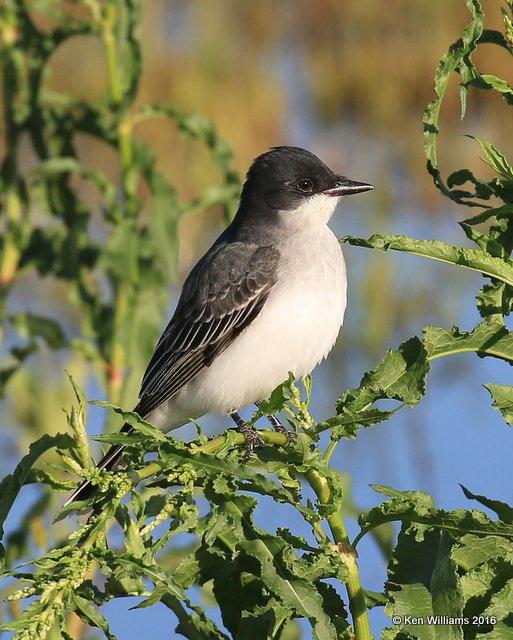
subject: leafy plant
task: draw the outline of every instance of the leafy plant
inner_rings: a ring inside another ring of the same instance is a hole
[[[513,170],[505,156],[489,142],[474,138],[498,177],[485,182],[464,168],[443,179],[437,163],[438,120],[448,82],[458,72],[463,116],[469,88],[498,91],[510,105],[513,91],[504,80],[478,71],[471,58],[478,45],[488,42],[513,54],[512,4],[504,14],[504,33],[485,29],[480,1],[467,0],[472,22],[442,59],[435,77],[436,98],[425,111],[424,126],[428,167],[439,190],[457,203],[482,209],[460,224],[475,249],[387,234],[364,239],[346,237],[344,242],[381,251],[397,250],[471,269],[487,278],[476,299],[482,321],[472,329],[425,327],[421,337],[410,338],[363,376],[359,386],[340,395],[334,416],[317,425],[308,412],[311,381],[306,380],[303,395],[291,379],[276,390],[253,418],[284,410],[298,437],[292,445],[283,434],[261,430],[266,445],[251,464],[241,464],[238,449],[244,438],[233,431],[209,441],[200,433],[196,442],[181,445],[123,408],[131,392],[125,366],[144,362],[153,343],[168,278],[173,275],[177,246],[176,224],[185,211],[218,203],[231,212],[239,182],[230,167],[230,153],[207,120],[164,106],[134,107],[141,62],[137,33],[140,6],[135,0],[87,1],[88,17],[57,16],[58,27],[42,32],[23,3],[8,0],[0,11],[8,151],[2,170],[6,226],[2,241],[1,279],[4,322],[28,343],[11,348],[11,360],[0,375],[5,388],[26,365],[27,356],[43,344],[52,349],[73,349],[102,372],[108,411],[133,425],[133,433],[98,436],[102,442],[125,444],[129,472],[100,473],[89,465],[85,397],[73,381],[76,403],[67,416],[71,434],[43,435],[1,485],[0,526],[25,484],[35,484],[64,492],[74,486],[68,471],[91,479],[98,489],[95,512],[78,530],[62,536],[55,545],[37,544],[34,522],[48,509],[46,494],[28,511],[1,551],[12,615],[0,629],[15,632],[15,638],[76,637],[84,626],[98,627],[108,639],[114,637],[98,607],[116,597],[137,596],[139,608],[163,603],[179,622],[175,632],[189,638],[293,638],[296,618],[307,620],[316,639],[371,639],[368,608],[382,605],[395,625],[384,631],[383,639],[431,638],[501,639],[512,633],[513,559],[513,507],[463,488],[464,496],[497,514],[494,520],[478,509],[440,510],[426,493],[373,486],[386,500],[360,516],[360,533],[350,541],[342,514],[354,511],[342,476],[329,465],[339,440],[356,437],[359,429],[383,423],[405,406],[413,407],[422,400],[433,360],[464,351],[513,363],[513,339],[505,320],[513,305],[512,219]],[[134,126],[146,117],[169,116],[183,133],[204,142],[221,171],[223,184],[192,203],[180,203],[174,187],[156,168],[152,151],[134,136]],[[44,72],[52,52],[75,34],[92,34],[104,42],[109,78],[108,94],[93,104],[45,90]],[[78,336],[69,336],[58,319],[8,311],[7,302],[18,280],[30,271],[62,281],[82,320]],[[363,536],[372,533],[388,555],[388,580],[382,593],[365,592],[360,581],[356,550]],[[122,170],[118,186],[101,172],[84,166],[74,148],[78,131],[99,138],[115,149]],[[102,196],[106,238],[98,242],[88,233],[92,213],[76,196],[73,177],[92,183]],[[257,524],[258,509],[268,501],[295,515],[312,531],[309,539],[286,527],[271,533]],[[513,386],[486,384],[495,406],[510,426],[513,421]],[[27,134],[38,157],[37,169],[27,175],[21,172],[20,143]],[[393,521],[401,524],[396,546],[387,552],[380,527]],[[214,599],[218,615],[198,604],[197,587]],[[60,464],[36,466],[39,458],[54,448],[60,453]],[[138,190],[143,181],[152,196],[145,206]],[[15,566],[33,555],[31,544],[41,549],[38,559]],[[330,436],[326,449],[319,444],[323,431]],[[149,450],[158,454],[152,462],[143,460]],[[347,598],[341,597],[340,584],[346,585]],[[160,308],[148,314],[149,301]]]

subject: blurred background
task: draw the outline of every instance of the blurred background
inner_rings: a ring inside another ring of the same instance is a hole
[[[380,232],[398,233],[470,246],[456,222],[471,215],[439,194],[425,168],[421,115],[433,96],[433,75],[441,55],[459,38],[469,19],[464,0],[395,0],[260,0],[254,3],[231,0],[153,0],[142,5],[141,35],[144,70],[136,103],[163,102],[207,116],[233,151],[233,167],[242,177],[252,159],[273,145],[287,144],[307,147],[336,171],[375,185],[375,192],[346,200],[331,222],[336,235],[366,236]],[[483,383],[507,384],[512,376],[505,363],[463,355],[434,362],[426,397],[417,409],[400,411],[391,422],[361,431],[357,439],[340,444],[333,465],[351,477],[352,498],[362,510],[382,501],[368,486],[372,483],[430,492],[438,506],[449,509],[469,506],[457,483],[462,483],[474,492],[512,503],[513,486],[508,482],[512,445],[508,427],[493,407]],[[430,325],[471,329],[479,319],[473,301],[482,283],[480,275],[398,253],[383,254],[346,245],[344,250],[348,267],[349,301],[345,324],[333,355],[315,373],[312,412],[319,421],[334,414],[334,402],[345,389],[357,386],[364,372],[375,365],[389,349]],[[64,370],[69,369],[94,400],[102,395],[94,370],[69,352],[41,350],[30,357],[30,366],[14,378],[0,406],[0,476],[10,472],[33,440],[43,433],[66,430],[62,407],[69,407],[73,398]],[[480,159],[477,145],[462,134],[482,136],[507,153],[513,125],[499,96],[470,90],[467,115],[461,123],[457,82],[453,83],[442,110],[439,157],[443,175],[466,166],[485,179],[492,173]],[[182,200],[190,200],[219,178],[204,147],[184,137],[167,121],[159,120],[140,124],[135,133],[157,153],[158,167],[176,185]],[[53,57],[45,83],[49,89],[91,101],[106,93],[107,71],[103,44],[93,36],[77,36],[61,46]],[[182,279],[224,226],[223,211],[214,207],[184,215],[181,220],[178,278],[169,287],[171,314]],[[70,333],[79,332],[79,319],[71,307],[62,304],[60,283],[26,278],[19,282],[9,301],[12,310],[27,309],[37,313],[58,314]],[[151,621],[153,638],[169,638],[169,614],[156,608],[132,612],[129,630],[123,617],[131,603],[117,601],[106,608],[113,632],[125,640],[137,639]],[[84,135],[76,140],[81,160],[119,182],[117,159],[108,147]],[[367,535],[359,550],[364,587],[381,591],[387,574],[384,560]],[[513,82],[513,70],[505,52],[484,45],[474,57],[478,68]],[[488,27],[502,29],[501,1],[483,1]],[[93,408],[88,426],[92,434],[102,432],[103,412]],[[268,504],[265,526],[280,526],[280,510]],[[81,198],[94,208],[97,194],[80,184]],[[207,429],[221,430],[226,420],[205,418],[201,421]],[[371,613],[376,634],[386,622],[381,609]],[[34,0],[34,18],[43,29],[52,22],[39,14]],[[22,155],[28,171],[34,157],[28,144]],[[194,431],[184,428],[179,437],[194,437]],[[351,520],[349,529],[354,536],[359,527]],[[162,612],[162,629],[153,627]],[[70,11],[86,10],[79,5],[70,4]],[[0,154],[6,154],[0,137]]]

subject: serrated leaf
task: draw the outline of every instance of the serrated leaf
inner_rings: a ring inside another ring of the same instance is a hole
[[[387,495],[394,495],[391,499],[372,509],[366,514],[360,516],[359,521],[362,530],[354,542],[355,546],[368,531],[385,522],[398,521],[405,523],[415,523],[429,527],[436,530],[445,531],[456,536],[461,536],[470,533],[477,535],[492,535],[503,536],[508,539],[513,539],[513,525],[500,522],[494,522],[483,513],[477,510],[467,511],[462,509],[447,511],[434,507],[431,496],[420,491],[404,491],[392,490],[387,487],[379,487],[372,485],[378,491]]]
[[[73,481],[66,481],[58,479],[45,470],[38,468],[31,468],[27,474],[24,484],[26,485],[35,483],[40,484],[46,484],[52,488],[61,491],[70,491],[76,487],[76,483]]]
[[[429,368],[425,350],[420,340],[414,337],[401,344],[397,351],[389,351],[375,370],[366,373],[362,379],[358,388],[346,391],[337,401],[337,416],[319,424],[317,430],[322,431],[333,427],[333,438],[353,437],[360,426],[370,426],[390,418],[396,410],[384,411],[370,406],[375,402],[384,399],[392,399],[413,406],[420,401],[425,391],[425,381]]]
[[[513,570],[513,542],[505,539],[494,536],[484,537],[468,534],[460,538],[452,551],[452,556],[461,568],[467,572],[477,568],[483,564],[488,564],[493,560],[500,558],[511,564]]]
[[[142,558],[146,556],[147,550],[139,528],[128,512],[128,511],[124,505],[119,505],[116,511],[116,519],[122,527],[125,535],[125,544],[126,552],[135,558]]]
[[[477,297],[477,307],[481,316],[487,320],[498,322],[503,322],[503,318],[511,313],[513,306],[513,289],[500,281],[495,283],[485,284],[481,289]]]
[[[201,607],[195,606],[185,597],[183,601],[191,611],[186,610],[181,601],[165,588],[158,586],[148,600],[141,603],[141,607],[153,605],[152,598],[153,594],[157,595],[159,600],[166,606],[175,613],[179,621],[175,631],[176,632],[191,640],[228,640],[228,637],[218,629],[214,622],[207,617]]]
[[[344,412],[340,413],[335,416],[317,424],[316,430],[319,432],[332,429],[334,439],[344,438],[351,438],[356,437],[357,432],[361,426],[366,427],[373,426],[389,419],[395,414],[396,410],[386,411],[376,408],[372,408],[354,413],[350,411],[346,413]]]
[[[480,249],[493,256],[501,258],[507,257],[508,255],[505,248],[499,240],[479,231],[474,227],[463,222],[459,223],[468,238],[478,245]]]
[[[490,393],[493,399],[493,407],[499,411],[508,425],[513,427],[513,386],[509,385],[498,385],[489,383],[483,385]]]
[[[506,582],[505,586],[492,596],[489,606],[487,606],[483,613],[484,616],[494,616],[499,621],[506,623],[504,626],[509,627],[509,631],[513,633],[513,616],[511,603],[513,602],[513,579],[511,579]],[[506,638],[509,636],[505,635],[500,637]]]
[[[392,601],[386,608],[386,612],[390,617],[394,617],[405,622],[400,622],[392,629],[386,629],[383,635],[383,639],[397,638],[402,640],[406,638],[414,640],[463,640],[461,627],[453,625],[429,624],[428,619],[434,616],[432,598],[428,589],[423,584],[404,584],[399,591],[392,594]]]
[[[253,640],[256,638],[269,639],[277,637],[285,639],[286,637],[285,632],[280,633],[283,627],[291,618],[291,613],[289,609],[281,604],[279,600],[275,598],[268,598],[266,605],[258,606],[250,611],[243,611],[235,635],[238,640]],[[300,640],[300,638],[293,635],[293,640]]]
[[[274,563],[275,556],[283,551],[284,545],[283,541],[269,536],[263,536],[259,539],[251,540],[244,540],[239,543],[246,553],[254,558],[259,564],[261,568],[261,577],[268,590],[277,596],[286,606],[290,607],[297,615],[307,618],[312,625],[314,637],[319,640],[337,640],[336,630],[323,608],[322,598],[312,584],[305,580],[285,577],[277,569]]]
[[[420,538],[415,528],[403,525],[397,544],[388,567],[389,602],[385,610],[388,615],[399,617],[399,629],[419,639],[442,640],[448,639],[463,640],[463,632],[460,624],[443,624],[443,617],[457,618],[463,615],[463,600],[455,563],[450,554],[455,542],[449,535],[425,528]],[[430,623],[429,618],[439,617],[438,623]]]
[[[110,631],[108,623],[104,616],[100,612],[93,603],[71,590],[70,593],[70,599],[74,610],[78,616],[88,624],[98,628],[102,630],[108,640],[116,640],[116,638]]]
[[[144,608],[148,608],[156,604],[161,601],[162,597],[169,593],[167,588],[163,585],[160,585],[151,592],[150,596],[146,598],[140,602],[136,605],[130,608],[130,610],[136,610]]]
[[[175,597],[182,600],[186,599],[185,593],[181,586],[175,581],[172,572],[165,570],[153,561],[148,561],[144,558],[137,558],[126,553],[114,553],[109,551],[105,551],[97,558],[103,562],[110,572],[119,567],[128,572],[128,575],[140,576],[141,578],[150,580],[157,586],[162,583],[166,588]]]
[[[458,327],[454,327],[450,330],[431,326],[425,328],[423,340],[428,355],[431,360],[453,354],[468,352],[473,352],[480,356],[489,356],[505,360],[509,365],[513,364],[513,334],[501,323],[484,321],[476,326],[471,332],[461,331]]]
[[[437,150],[437,139],[439,132],[439,119],[444,98],[450,82],[457,71],[460,77],[460,88],[461,118],[465,115],[466,109],[467,89],[470,84],[488,89],[495,88],[499,91],[504,89],[503,81],[493,76],[488,77],[480,75],[473,63],[472,55],[478,44],[489,42],[499,46],[510,52],[510,47],[504,35],[496,30],[484,29],[484,15],[479,0],[467,0],[467,6],[471,15],[471,20],[465,29],[462,37],[452,44],[441,59],[436,71],[434,83],[435,99],[429,104],[424,113],[423,121],[424,129],[424,147],[428,171],[432,175],[435,185],[445,195],[457,202],[461,202],[459,194],[453,193],[443,181],[438,165]],[[509,98],[507,91],[503,96]]]
[[[451,245],[439,240],[421,240],[399,235],[387,234],[375,234],[368,239],[356,238],[349,236],[344,237],[341,241],[352,245],[384,251],[395,250],[467,268],[504,282],[513,287],[513,262],[509,259],[501,259],[493,257],[482,251],[475,249],[468,249]]]
[[[498,567],[496,561],[482,563],[473,569],[465,570],[459,581],[462,593],[465,603],[465,613],[472,615],[481,614],[483,609],[483,602],[488,601],[493,591],[492,586],[497,579],[498,573],[503,574],[503,569],[502,564]],[[458,562],[456,557],[454,561]]]
[[[113,410],[115,412],[123,418],[124,422],[130,424],[138,432],[142,433],[143,435],[159,442],[165,442],[167,439],[164,433],[159,429],[143,419],[139,415],[134,412],[129,411],[125,411],[119,407],[108,402],[99,400],[97,401],[90,401],[91,404]]]
[[[491,74],[479,74],[479,78],[486,84],[488,88],[492,89],[502,94],[504,98],[509,98],[509,94],[513,94],[513,88],[503,79]]]
[[[466,497],[470,499],[476,500],[483,505],[495,512],[502,521],[509,524],[513,524],[513,507],[501,501],[488,498],[485,496],[474,494],[463,485],[460,485]]]
[[[479,145],[485,154],[487,163],[501,176],[509,180],[513,180],[513,170],[506,158],[499,150],[490,143],[476,136],[469,135],[468,137],[476,141]],[[493,88],[497,90],[500,81],[502,86],[506,86],[509,93],[513,93],[513,90],[503,81],[493,76],[481,76],[484,77],[493,78],[496,82]]]
[[[353,640],[354,636],[353,630],[347,620],[347,612],[345,604],[331,583],[319,582],[316,586],[323,600],[323,607],[326,613],[330,618],[336,629],[337,635],[337,640]]]

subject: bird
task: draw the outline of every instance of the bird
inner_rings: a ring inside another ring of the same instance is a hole
[[[157,343],[142,380],[138,403],[133,411],[166,433],[208,413],[230,415],[246,438],[248,458],[263,441],[257,431],[242,419],[239,412],[242,408],[265,400],[275,388],[289,378],[290,371],[296,380],[305,377],[328,355],[334,345],[343,322],[346,306],[346,269],[340,242],[327,225],[342,197],[372,190],[374,186],[336,174],[310,151],[295,146],[275,146],[256,158],[251,164],[241,191],[238,209],[232,221],[193,268],[184,283],[175,311]],[[113,445],[97,465],[98,469],[116,470],[122,459],[124,445]],[[96,489],[87,478],[74,491],[64,506],[90,498]],[[276,417],[270,416],[271,424],[279,431],[285,431]],[[128,432],[134,428],[125,423],[121,431]]]

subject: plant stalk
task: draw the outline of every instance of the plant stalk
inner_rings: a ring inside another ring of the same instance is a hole
[[[350,542],[345,525],[338,510],[327,517],[327,519],[337,550],[348,570],[348,579],[346,586],[349,602],[349,607],[352,614],[355,640],[373,640],[370,628],[368,613],[363,590],[360,579],[358,566],[356,560],[356,552]],[[316,494],[320,503],[326,505],[330,503],[331,493],[327,479],[315,469],[309,469],[305,474],[306,479]]]

